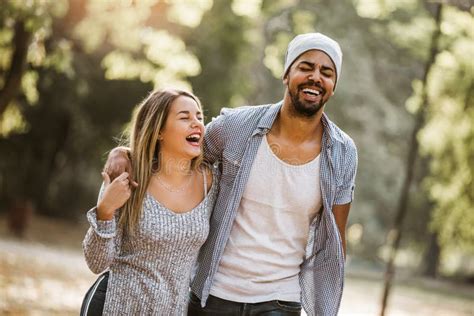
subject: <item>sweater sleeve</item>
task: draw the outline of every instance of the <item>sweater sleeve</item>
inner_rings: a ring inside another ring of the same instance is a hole
[[[97,274],[109,268],[116,255],[117,249],[119,249],[120,239],[117,229],[118,223],[118,212],[115,213],[114,219],[105,221],[99,220],[97,218],[97,206],[87,212],[87,219],[90,225],[82,244],[86,262],[89,268],[92,272]],[[99,200],[104,189],[102,185],[99,195]]]

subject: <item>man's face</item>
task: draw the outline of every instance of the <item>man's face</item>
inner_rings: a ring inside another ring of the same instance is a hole
[[[287,90],[290,97],[293,108],[297,114],[308,117],[314,116],[324,105],[334,93],[334,88],[336,81],[336,70],[332,61],[326,53],[318,50],[311,50],[302,54],[291,66],[286,76],[282,82],[287,86]]]

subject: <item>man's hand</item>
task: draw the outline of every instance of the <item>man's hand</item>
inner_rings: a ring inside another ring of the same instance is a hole
[[[108,158],[104,167],[104,172],[107,173],[111,181],[112,181],[120,175],[125,172],[129,173],[130,184],[134,187],[138,187],[138,183],[133,180],[132,173],[132,168],[131,161],[129,155],[130,149],[126,147],[116,147],[109,152]]]
[[[125,172],[118,176],[112,183],[107,173],[102,172],[102,176],[104,181],[104,192],[97,205],[97,218],[100,220],[112,220],[114,216],[115,211],[123,206],[129,198],[131,193],[128,176],[129,178],[129,174]]]

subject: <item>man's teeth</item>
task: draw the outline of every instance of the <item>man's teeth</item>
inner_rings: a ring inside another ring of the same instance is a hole
[[[312,94],[318,96],[319,96],[321,92],[320,91],[307,88],[306,88],[302,90],[304,91],[302,92]]]

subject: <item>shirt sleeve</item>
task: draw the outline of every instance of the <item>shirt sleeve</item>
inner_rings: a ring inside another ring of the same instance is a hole
[[[335,205],[342,205],[347,204],[352,202],[354,198],[355,183],[356,173],[357,173],[358,159],[357,150],[354,143],[351,140],[348,153],[347,152],[344,168],[343,179],[342,184],[336,190]]]
[[[225,115],[222,114],[215,118],[213,118],[211,122],[207,124],[206,129],[204,141],[204,158],[211,166],[220,159],[222,154],[224,141],[223,140],[223,128],[225,120]]]

